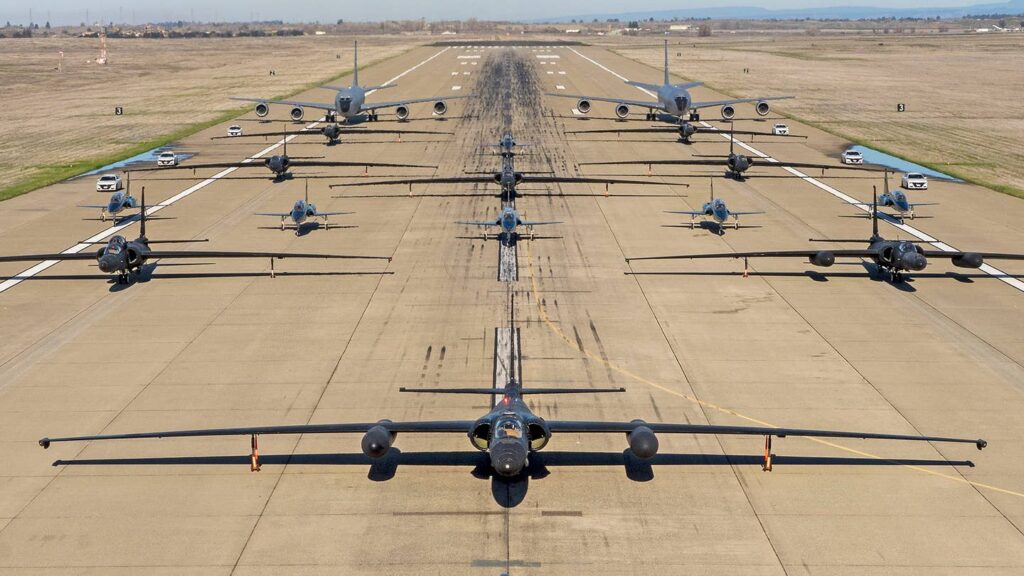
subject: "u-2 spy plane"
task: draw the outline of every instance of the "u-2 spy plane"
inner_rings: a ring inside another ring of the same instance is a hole
[[[323,212],[318,210],[315,204],[309,202],[308,195],[308,181],[307,179],[304,198],[296,200],[290,212],[276,213],[256,213],[257,216],[271,216],[280,218],[280,225],[282,232],[289,225],[288,221],[290,220],[290,226],[294,226],[296,235],[300,235],[303,224],[310,220],[319,218],[323,220],[324,228],[329,229],[331,224],[327,221],[329,216],[346,215],[354,214],[354,212],[343,212],[339,211],[331,212]]]
[[[370,121],[378,121],[377,110],[394,107],[396,117],[401,121],[407,120],[410,114],[409,105],[418,103],[433,102],[432,110],[434,115],[443,116],[448,111],[446,100],[463,99],[470,95],[450,96],[443,98],[415,98],[381,102],[366,102],[366,97],[369,93],[398,86],[394,84],[374,86],[360,86],[358,79],[358,41],[354,41],[354,66],[351,86],[336,86],[326,85],[321,87],[336,91],[334,101],[330,103],[288,100],[277,100],[247,97],[232,97],[231,99],[256,103],[255,108],[256,115],[262,118],[268,116],[270,103],[292,106],[289,115],[293,121],[301,121],[304,116],[304,108],[311,108],[325,111],[327,122],[350,122],[353,118],[363,115]]]
[[[526,221],[522,220],[517,210],[510,205],[506,205],[502,209],[500,214],[497,219],[486,221],[456,221],[457,224],[462,224],[486,227],[497,226],[501,228],[501,232],[494,236],[499,240],[506,243],[513,243],[522,237],[517,231],[518,227],[522,226],[528,229],[527,237],[534,240],[533,226],[541,225],[560,224],[560,221]],[[485,233],[483,237],[484,241],[490,237]]]
[[[127,284],[140,273],[142,267],[150,260],[166,259],[270,258],[272,263],[274,259],[295,258],[355,259],[379,259],[391,261],[391,257],[327,254],[243,251],[182,251],[152,250],[151,245],[161,243],[175,243],[203,242],[207,240],[151,240],[146,235],[146,226],[147,218],[145,200],[145,188],[143,187],[141,196],[139,237],[132,241],[119,234],[113,236],[96,252],[61,253],[18,255],[0,255],[0,262],[36,261],[57,260],[96,260],[98,268],[104,273],[117,274],[117,284]]]
[[[137,207],[136,198],[124,190],[120,190],[113,193],[110,197],[107,204],[103,205],[78,205],[82,208],[100,209],[100,221],[105,221],[109,217],[114,225],[116,225],[123,212],[129,209],[133,209]]]
[[[278,131],[254,133],[232,136],[215,136],[210,139],[230,139],[260,137],[319,135],[327,138],[326,145],[331,146],[340,143],[343,135],[390,134],[399,136],[416,134],[421,135],[425,134],[434,135],[450,135],[452,132],[444,132],[413,130],[369,129],[353,129],[337,123],[329,123],[318,128],[298,131]]]
[[[362,167],[421,168],[433,169],[437,166],[410,164],[344,161],[332,161],[322,160],[323,157],[297,157],[288,155],[287,150],[288,137],[283,138],[283,150],[281,154],[258,158],[250,158],[246,161],[236,162],[220,162],[189,164],[180,164],[176,166],[153,168],[141,168],[134,171],[140,172],[185,169],[226,168],[242,168],[263,166],[267,168],[274,174],[273,178],[276,183],[291,177],[291,169],[297,167]]]
[[[564,134],[615,134],[644,133],[667,134],[677,134],[679,143],[692,144],[692,136],[699,134],[723,134],[727,131],[714,128],[699,127],[688,121],[681,121],[677,124],[666,126],[652,126],[641,128],[566,130]],[[732,134],[748,136],[761,136],[783,138],[806,138],[806,136],[776,134],[772,132],[736,130],[729,130]]]
[[[721,116],[728,121],[735,117],[735,105],[742,103],[755,103],[755,112],[761,116],[767,116],[770,112],[769,101],[794,98],[793,96],[779,96],[733,99],[699,102],[695,101],[688,90],[700,86],[703,82],[692,82],[677,84],[672,84],[670,80],[668,53],[668,41],[664,40],[664,52],[663,83],[659,85],[626,80],[626,84],[654,93],[657,101],[635,100],[631,99],[550,93],[545,95],[557,97],[578,99],[576,108],[582,114],[587,115],[592,108],[591,101],[601,101],[615,104],[614,114],[620,119],[626,119],[630,113],[630,106],[648,110],[645,119],[650,120],[657,120],[657,111],[666,113],[680,119],[685,117],[692,121],[699,120],[698,109],[721,106]]]
[[[647,165],[649,170],[654,165],[714,166],[725,166],[725,177],[741,181],[744,179],[744,173],[753,166],[758,165],[781,167],[828,169],[839,169],[878,172],[876,169],[860,166],[851,166],[839,164],[828,164],[769,160],[734,152],[734,139],[730,130],[730,148],[728,156],[707,156],[691,159],[639,160],[608,161],[594,162],[580,162],[579,166],[618,165]]]
[[[666,211],[672,214],[691,215],[690,227],[692,230],[695,226],[695,221],[698,216],[707,216],[712,218],[717,225],[719,234],[723,234],[726,223],[731,215],[733,219],[734,229],[740,229],[739,216],[744,215],[763,214],[763,211],[730,211],[727,207],[724,199],[715,196],[713,189],[713,178],[711,181],[710,198],[709,202],[705,203],[700,211]]]
[[[919,242],[906,240],[888,240],[880,236],[878,228],[877,193],[875,189],[871,212],[872,236],[868,240],[845,239],[810,239],[813,242],[854,243],[867,243],[866,249],[811,249],[776,251],[759,251],[678,255],[626,258],[627,262],[645,260],[743,258],[746,263],[751,258],[805,258],[814,266],[831,267],[838,258],[867,258],[874,262],[880,271],[894,283],[902,281],[907,273],[921,271],[926,268],[929,258],[948,258],[954,266],[961,268],[979,268],[987,260],[1024,260],[1024,254],[925,250]]]
[[[363,453],[371,459],[380,459],[389,453],[399,434],[454,434],[467,436],[474,448],[487,454],[492,473],[506,479],[514,479],[527,472],[530,455],[544,449],[556,434],[623,434],[632,455],[643,460],[654,458],[660,449],[658,434],[719,435],[761,436],[765,441],[763,469],[770,472],[772,465],[772,438],[792,436],[973,444],[979,451],[988,445],[984,439],[973,439],[866,432],[769,427],[666,423],[650,423],[638,419],[614,422],[599,421],[546,420],[533,412],[524,398],[528,395],[625,392],[625,388],[529,388],[513,377],[508,379],[503,388],[400,388],[400,392],[421,393],[490,395],[499,399],[492,408],[475,420],[448,420],[395,422],[387,419],[363,423],[338,423],[181,430],[43,438],[38,442],[45,449],[54,443],[155,438],[179,438],[225,436],[250,436],[250,470],[260,471],[258,436],[268,434],[363,434],[360,445]]]

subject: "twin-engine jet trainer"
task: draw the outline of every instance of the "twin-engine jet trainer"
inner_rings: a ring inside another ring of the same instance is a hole
[[[364,115],[369,122],[378,120],[377,110],[394,107],[396,118],[405,121],[410,115],[409,105],[418,103],[433,102],[433,114],[441,116],[447,113],[446,100],[467,98],[469,95],[449,96],[443,99],[437,98],[415,98],[381,102],[365,102],[368,93],[398,86],[393,84],[374,86],[360,86],[358,82],[358,41],[353,44],[355,48],[352,86],[322,86],[326,89],[336,90],[334,102],[329,103],[287,100],[276,100],[247,97],[232,97],[233,100],[256,102],[255,109],[256,115],[262,118],[268,115],[270,103],[292,106],[289,115],[293,121],[301,121],[304,116],[304,108],[311,108],[325,111],[327,122],[350,122],[357,117]]]
[[[709,216],[717,225],[719,234],[723,234],[725,225],[732,216],[734,229],[740,229],[739,216],[746,215],[762,214],[765,212],[759,211],[729,211],[723,198],[715,197],[713,189],[713,179],[712,181],[709,202],[705,203],[700,211],[666,211],[672,214],[690,215],[691,219],[689,224],[692,230],[695,226],[697,216]]]
[[[327,138],[326,145],[334,145],[340,143],[342,135],[373,135],[388,134],[401,136],[406,135],[421,135],[425,134],[434,135],[450,135],[452,132],[445,132],[409,130],[375,129],[365,129],[361,128],[355,129],[335,123],[329,123],[318,128],[295,131],[279,131],[255,133],[232,136],[215,136],[210,139],[229,139],[233,140],[239,138],[293,136],[318,135]]]
[[[907,273],[923,271],[926,267],[930,258],[949,258],[954,266],[961,268],[980,268],[986,260],[1024,260],[1024,254],[924,250],[918,242],[905,240],[886,240],[878,234],[878,210],[871,209],[872,235],[868,240],[842,239],[811,239],[812,242],[867,243],[867,248],[834,250],[826,249],[811,249],[780,251],[760,251],[679,255],[626,258],[627,262],[646,260],[741,258],[746,262],[751,258],[806,258],[814,266],[831,267],[838,258],[867,258],[874,262],[881,272],[888,275],[891,282],[899,282],[905,279]],[[877,191],[872,205],[877,207]]]
[[[267,258],[272,259],[295,258],[357,259],[380,259],[390,261],[390,257],[324,254],[268,252],[226,251],[164,251],[151,249],[151,244],[164,243],[204,242],[207,240],[151,240],[146,237],[146,222],[145,189],[143,186],[140,210],[140,236],[131,242],[121,235],[113,235],[98,252],[59,253],[0,256],[0,262],[63,260],[96,260],[97,265],[102,272],[117,275],[117,284],[128,284],[133,276],[137,277],[144,265],[150,260],[167,259]]]
[[[511,206],[506,205],[497,219],[488,221],[458,221],[455,223],[477,226],[488,227],[499,226],[502,231],[494,237],[504,242],[513,243],[522,237],[517,231],[518,226],[526,227],[528,231],[527,237],[531,239],[535,238],[532,228],[539,225],[561,224],[561,221],[526,221],[521,219],[517,210]],[[485,240],[491,237],[485,233],[483,237]]]
[[[576,109],[583,115],[590,113],[592,101],[609,102],[615,104],[614,112],[619,119],[626,119],[630,113],[630,106],[649,110],[644,118],[648,120],[657,120],[657,111],[663,112],[680,119],[687,118],[693,122],[699,119],[698,109],[721,106],[721,114],[724,119],[731,119],[735,117],[735,104],[755,102],[755,112],[761,116],[768,116],[771,104],[767,101],[794,98],[793,96],[778,96],[695,102],[689,92],[690,88],[701,86],[703,82],[693,82],[678,84],[671,84],[670,77],[668,55],[668,40],[664,46],[664,66],[663,83],[659,85],[626,80],[627,84],[655,93],[656,101],[637,100],[629,99],[550,93],[545,94],[549,96],[578,99]]]
[[[306,182],[306,189],[304,198],[296,201],[290,212],[274,213],[256,213],[257,216],[271,216],[280,218],[280,227],[282,231],[289,227],[294,227],[296,236],[300,235],[303,224],[311,220],[322,219],[324,229],[330,229],[330,224],[327,217],[333,216],[354,214],[354,212],[343,212],[339,211],[331,212],[323,212],[318,210],[315,204],[309,202],[308,195],[308,179]]]
[[[886,171],[884,192],[878,197],[877,206],[882,207],[888,207],[894,209],[896,213],[893,217],[903,222],[907,216],[912,219],[916,218],[915,208],[919,206],[937,205],[939,203],[929,202],[911,202],[907,196],[902,190],[896,189],[890,190],[888,184],[888,171]],[[872,207],[872,204],[856,202],[855,205],[866,207]]]
[[[159,168],[141,168],[134,171],[142,172],[158,170],[160,171],[182,169],[230,168],[266,167],[274,174],[273,179],[278,182],[291,177],[291,169],[297,167],[365,167],[418,168],[434,169],[436,166],[412,164],[321,160],[322,157],[299,157],[289,156],[287,152],[288,136],[283,140],[283,149],[282,154],[258,158],[251,158],[247,161],[237,162],[221,162],[188,164]]]
[[[734,140],[730,135],[730,150],[728,156],[705,156],[693,159],[634,160],[620,161],[580,162],[579,166],[616,165],[647,165],[649,170],[655,165],[712,166],[725,166],[725,177],[741,181],[745,178],[743,174],[753,166],[758,165],[780,167],[828,169],[838,169],[875,172],[879,170],[867,167],[844,165],[781,161],[774,159],[767,159],[739,154],[734,151]]]
[[[85,208],[100,209],[100,221],[105,221],[109,217],[114,225],[116,225],[121,214],[126,210],[137,208],[136,198],[125,191],[117,191],[111,195],[107,204],[103,205],[79,205],[79,207]]]

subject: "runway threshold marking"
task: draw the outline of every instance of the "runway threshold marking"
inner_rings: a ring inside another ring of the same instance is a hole
[[[230,167],[194,185],[163,201],[149,207],[146,211],[147,216],[157,213],[239,169],[239,167]],[[116,234],[140,220],[140,215],[134,215],[125,219],[122,223],[107,229],[95,235],[60,252],[62,254],[76,254],[95,246],[97,242],[101,242]],[[38,263],[8,279],[0,283],[0,294],[59,263],[59,260],[47,260]],[[247,164],[263,159],[261,157],[295,138],[296,134],[284,138],[257,153],[240,161]],[[443,49],[384,83],[386,85],[394,82],[429,62],[451,48]],[[324,119],[323,118],[306,126],[306,130],[315,127]],[[370,90],[366,94],[371,94],[377,90]]]
[[[558,327],[548,316],[539,291],[533,265],[532,246],[527,245],[527,262],[533,295],[542,321],[571,348],[623,375],[662,391],[693,403],[761,426],[777,427],[771,423],[743,414],[731,409],[679,392],[620,367],[612,362],[581,348]],[[804,438],[804,439],[860,456],[882,461],[890,462],[908,469],[956,482],[1013,496],[1024,498],[1024,493],[979,482],[969,480],[962,476],[955,476],[932,470],[919,466],[904,463],[819,438]],[[594,60],[580,53],[572,48],[568,48],[579,56],[624,81],[626,78]],[[650,92],[641,88],[647,94],[653,96]],[[815,179],[807,177],[810,181]]]
[[[618,373],[671,395],[684,399],[693,403],[761,426],[775,428],[777,425],[695,397],[675,390],[639,375],[581,347],[574,339],[565,334],[557,324],[548,317],[545,304],[539,289],[535,273],[531,245],[527,244],[527,262],[532,294],[538,310],[539,316],[546,326],[572,349]],[[947,474],[916,465],[909,464],[819,438],[802,437],[802,439],[814,442],[863,457],[888,462],[901,467],[974,487],[981,488],[1017,497],[1024,498],[1024,493],[970,480],[964,477]]]
[[[959,252],[956,248],[920,230],[899,221],[889,215],[879,212],[879,218],[922,241],[930,244],[939,250],[946,252]],[[854,198],[826,184],[791,167],[780,167],[788,172],[864,212],[870,214],[870,208],[862,205]],[[1018,290],[1024,293],[1024,282],[989,264],[982,264],[980,270]],[[778,160],[740,140],[734,139],[737,145],[771,163],[778,163]],[[569,49],[577,55],[625,82],[629,79],[571,48]],[[635,87],[649,96],[657,98],[654,93],[641,87]],[[702,120],[701,124],[708,128],[719,129]],[[724,139],[729,140],[729,134],[720,134]]]

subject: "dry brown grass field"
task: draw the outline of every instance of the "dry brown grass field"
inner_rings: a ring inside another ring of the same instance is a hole
[[[1021,71],[1021,57],[1024,52],[1024,34],[979,34],[967,35],[893,37],[889,36],[840,37],[746,38],[720,36],[707,39],[671,39],[670,62],[674,74],[705,81],[710,86],[735,95],[794,94],[797,99],[778,104],[777,109],[846,138],[1018,195],[1024,195],[1024,75]],[[652,41],[643,47],[622,46],[618,52],[661,69],[662,52]],[[907,112],[897,113],[897,103],[906,103]]]
[[[7,120],[0,127],[0,193],[15,184],[37,180],[55,168],[73,162],[114,156],[140,143],[155,142],[188,127],[213,120],[242,105],[228,99],[228,95],[281,96],[352,70],[352,38],[337,36],[218,39],[109,39],[110,64],[103,66],[91,62],[99,53],[98,39],[0,39],[0,96]],[[363,66],[400,53],[413,45],[402,38],[360,38],[360,60]],[[63,72],[56,71],[59,50],[65,51]],[[114,107],[123,106],[125,116],[114,116]],[[324,101],[331,99],[331,92],[324,91]],[[370,72],[364,81],[374,80]]]

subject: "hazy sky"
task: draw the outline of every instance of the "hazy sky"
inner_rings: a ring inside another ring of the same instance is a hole
[[[769,8],[793,8],[831,6],[880,6],[906,8],[926,6],[957,6],[1001,1],[995,0],[699,0],[684,3],[679,0],[642,0],[626,3],[621,0],[523,0],[512,2],[500,0],[382,0],[378,2],[339,0],[42,0],[19,2],[12,0],[0,0],[0,23],[8,19],[13,23],[28,23],[30,8],[33,22],[42,23],[48,20],[55,24],[79,23],[86,20],[97,21],[134,22],[185,20],[222,21],[269,20],[333,22],[340,18],[353,21],[426,18],[430,20],[475,18],[486,19],[522,20],[569,15],[715,6],[759,6]]]

